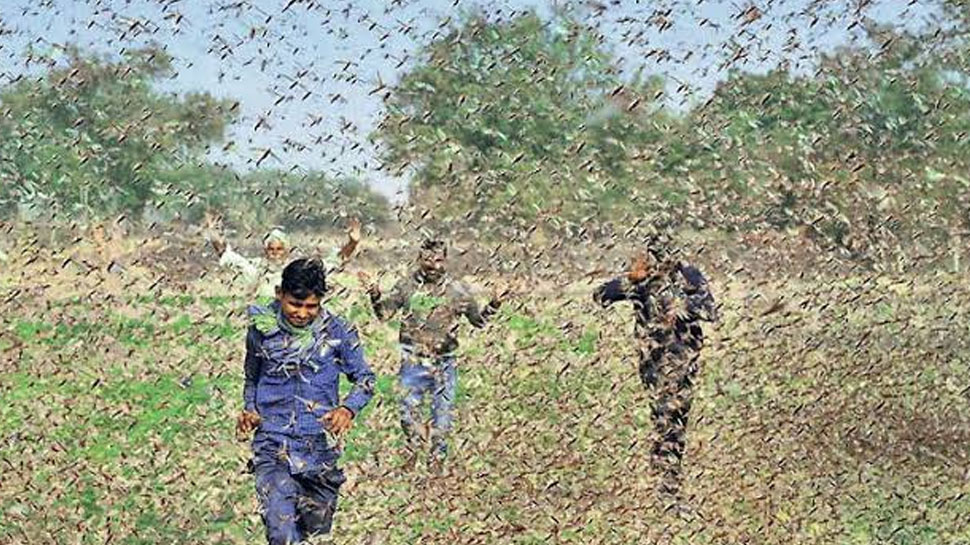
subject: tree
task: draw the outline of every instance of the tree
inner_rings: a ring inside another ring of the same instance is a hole
[[[440,220],[464,224],[471,220],[484,228],[490,219],[510,223],[531,224],[539,217],[554,216],[562,223],[603,215],[616,205],[630,209],[634,179],[645,179],[642,173],[628,170],[628,159],[641,148],[660,141],[664,132],[655,121],[662,118],[653,101],[663,82],[655,77],[624,83],[618,77],[610,55],[600,47],[598,37],[587,27],[561,16],[545,22],[533,13],[508,20],[492,21],[473,15],[424,50],[424,62],[406,74],[385,100],[386,115],[374,136],[383,144],[386,166],[400,173],[410,168],[414,173],[410,190],[411,202],[434,211]]]
[[[140,212],[145,203],[156,196],[156,175],[199,158],[207,144],[220,140],[235,114],[230,102],[217,100],[207,93],[192,93],[180,98],[153,91],[152,82],[171,73],[171,57],[163,50],[152,47],[125,52],[118,62],[81,54],[76,48],[66,51],[66,66],[51,69],[42,79],[21,79],[0,92],[0,198],[8,209],[18,206],[76,218]]]
[[[689,125],[715,127],[706,137],[700,130],[684,145],[691,150],[688,165],[708,194],[718,195],[706,201],[722,225],[744,228],[808,226],[828,243],[857,255],[931,234],[945,236],[961,214],[959,201],[950,197],[968,189],[959,177],[928,174],[932,172],[959,173],[966,165],[970,97],[965,88],[947,81],[950,70],[937,55],[928,55],[920,46],[920,39],[888,28],[869,27],[878,55],[866,48],[844,49],[821,58],[819,72],[812,76],[794,76],[782,68],[763,75],[734,73],[717,88],[707,107],[690,112]]]
[[[365,182],[352,178],[334,178],[315,171],[302,174],[280,171],[265,170],[251,172],[241,177],[240,183],[236,184],[238,195],[226,196],[225,201],[231,205],[225,209],[240,224],[256,222],[266,225],[280,225],[290,229],[319,229],[344,224],[349,218],[358,217],[362,222],[381,224],[388,220],[390,207],[386,197],[373,191]]]
[[[229,226],[247,232],[261,232],[274,225],[296,230],[323,229],[345,224],[348,219],[355,217],[365,223],[384,224],[389,220],[390,207],[386,197],[372,190],[364,181],[352,178],[333,178],[316,171],[301,174],[279,170],[258,170],[242,173],[205,163],[183,165],[176,169],[160,172],[155,178],[154,198],[148,203],[154,221],[178,220],[189,223],[199,223],[207,212],[221,216]]]

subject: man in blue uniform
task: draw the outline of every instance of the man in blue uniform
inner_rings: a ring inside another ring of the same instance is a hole
[[[296,544],[312,536],[330,533],[339,488],[346,478],[337,463],[341,451],[335,439],[350,429],[356,416],[372,397],[375,378],[363,358],[363,350],[356,331],[344,321],[321,307],[321,299],[326,290],[324,264],[317,260],[297,259],[285,267],[275,301],[265,306],[252,306],[247,310],[251,321],[246,340],[244,410],[237,422],[238,431],[244,435],[256,430],[252,443],[257,493],[261,503],[268,542],[272,545]],[[341,404],[339,399],[338,386],[341,372],[355,385]]]
[[[674,257],[664,242],[653,240],[648,250],[635,258],[628,273],[603,284],[594,293],[594,300],[606,307],[618,301],[631,301],[636,313],[635,331],[639,349],[639,373],[644,386],[654,393],[653,416],[657,435],[652,451],[654,463],[661,473],[660,492],[667,497],[679,496],[681,481],[681,467],[686,445],[686,428],[692,401],[693,383],[699,367],[698,358],[704,340],[700,321],[716,321],[719,317],[705,277],[697,268]]]

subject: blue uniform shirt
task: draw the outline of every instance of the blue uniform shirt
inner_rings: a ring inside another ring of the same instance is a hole
[[[326,431],[319,420],[324,414],[341,405],[357,415],[373,396],[375,376],[366,363],[357,333],[340,318],[325,311],[311,324],[312,341],[301,342],[280,325],[283,319],[279,303],[275,301],[268,306],[249,306],[248,313],[252,322],[246,338],[245,381],[243,393],[245,410],[257,412],[261,418],[259,431],[298,437],[322,434]],[[343,372],[355,386],[341,404],[339,398],[339,376]]]

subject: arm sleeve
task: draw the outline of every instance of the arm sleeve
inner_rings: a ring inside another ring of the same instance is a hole
[[[400,280],[392,289],[390,294],[386,298],[376,297],[371,294],[371,303],[375,313],[380,320],[385,320],[393,316],[397,310],[404,306],[405,303],[410,295],[406,280]]]
[[[373,396],[376,377],[365,361],[363,348],[356,330],[349,328],[345,328],[338,346],[338,354],[340,358],[341,370],[354,385],[342,404],[356,416],[367,404]]]
[[[630,281],[624,277],[618,277],[602,285],[593,292],[593,300],[604,307],[608,307],[613,303],[629,299],[632,288]]]
[[[242,255],[227,247],[220,258],[219,264],[220,266],[229,268],[237,274],[241,275],[245,282],[255,282],[259,277],[259,271],[261,263],[258,259],[248,259]]]
[[[252,327],[247,331],[246,344],[246,352],[244,364],[244,386],[243,391],[244,411],[256,412],[256,395],[258,379],[261,371],[262,361],[259,351],[257,335],[256,329]]]
[[[500,308],[491,301],[481,309],[472,296],[463,297],[460,303],[462,313],[474,327],[481,328],[485,326],[490,319]]]
[[[349,240],[336,252],[336,256],[340,264],[345,263],[353,254],[358,245],[358,241],[353,240]]]
[[[681,270],[684,281],[683,292],[686,299],[685,306],[690,318],[707,321],[717,321],[719,317],[713,296],[710,291],[708,282],[701,272],[694,266],[686,265]]]

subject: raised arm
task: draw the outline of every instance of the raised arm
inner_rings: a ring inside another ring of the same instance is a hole
[[[356,330],[345,326],[341,326],[340,344],[336,347],[340,362],[340,369],[354,385],[342,404],[356,416],[367,404],[373,396],[376,378],[374,374],[365,361],[363,348]]]
[[[621,276],[613,279],[599,286],[593,293],[593,300],[604,307],[609,307],[612,303],[630,299],[634,289],[633,283],[625,276]]]
[[[710,291],[708,282],[699,269],[691,265],[683,265],[680,269],[683,280],[682,287],[685,298],[685,305],[689,319],[708,321],[718,321],[719,315],[714,299]]]
[[[261,263],[259,259],[249,259],[240,254],[227,245],[224,249],[220,256],[219,265],[230,269],[240,276],[247,282],[252,282],[257,280],[259,276],[259,272]]]
[[[373,284],[368,290],[368,294],[370,298],[372,307],[379,320],[386,320],[393,316],[399,309],[405,305],[410,295],[409,283],[407,279],[402,279],[396,283],[387,297],[383,297],[377,286]]]
[[[353,254],[359,243],[361,235],[361,224],[358,218],[353,218],[348,226],[347,233],[348,237],[346,242],[340,249],[337,254],[341,265],[344,265],[350,258]]]
[[[461,313],[466,317],[473,327],[481,328],[486,325],[493,315],[497,313],[502,304],[499,296],[493,297],[482,309],[478,304],[468,287],[461,284],[458,287],[458,301]]]

